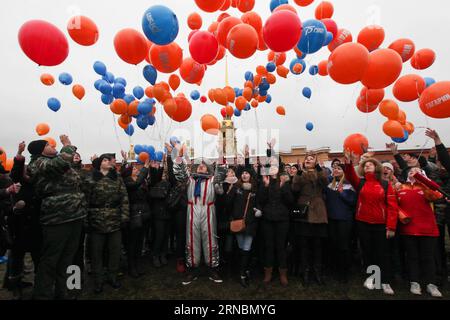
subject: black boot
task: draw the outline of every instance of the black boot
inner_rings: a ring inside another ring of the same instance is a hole
[[[240,284],[245,288],[249,287],[250,283],[249,273],[250,273],[248,269],[249,269],[250,252],[242,250],[240,250],[241,259],[240,264]]]
[[[315,281],[316,279],[317,284],[322,285],[326,284],[325,283],[323,279],[322,271],[322,267],[320,266],[315,266],[314,269]]]
[[[309,268],[307,268],[303,270],[302,281],[303,281],[303,285],[306,287],[310,285],[310,275],[311,277],[310,273],[311,273]]]

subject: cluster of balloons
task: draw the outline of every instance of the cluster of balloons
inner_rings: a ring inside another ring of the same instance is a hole
[[[72,85],[72,92],[75,97],[81,101],[84,97],[86,93],[83,86],[79,84]],[[63,72],[59,75],[58,79],[61,84],[65,86],[70,86],[73,82],[73,76],[68,73]],[[60,101],[56,98],[49,98],[47,104],[48,108],[56,113],[60,109],[61,105]],[[50,86],[54,85],[55,81],[53,75],[46,73],[41,75],[40,79],[41,83],[46,86]]]
[[[387,118],[387,120],[383,126],[383,130],[386,135],[392,138],[394,142],[401,143],[406,142],[411,134],[414,132],[415,128],[411,122],[407,122],[407,117],[405,112],[401,110],[396,102],[392,100],[387,99],[382,101],[379,105],[379,110],[381,114]]]
[[[136,155],[136,160],[137,162],[142,164],[149,160],[153,161],[162,162],[164,156],[164,152],[155,150],[154,146],[144,145],[135,145],[134,150],[134,151]]]

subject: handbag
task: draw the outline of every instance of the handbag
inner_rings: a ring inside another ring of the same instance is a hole
[[[305,203],[307,204],[295,204],[291,211],[291,217],[292,217],[294,221],[304,220],[307,218],[310,205],[310,202]]]
[[[247,198],[247,200],[243,218],[241,219],[234,220],[230,222],[230,231],[233,233],[239,233],[245,230],[246,229],[246,225],[245,221],[248,209],[251,193],[250,193]]]

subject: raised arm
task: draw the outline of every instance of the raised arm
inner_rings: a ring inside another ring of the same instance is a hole
[[[436,147],[437,155],[438,159],[442,165],[446,170],[446,171],[450,173],[450,156],[445,146],[442,142],[438,133],[434,130],[428,128],[426,131],[426,136],[431,138],[434,140]]]

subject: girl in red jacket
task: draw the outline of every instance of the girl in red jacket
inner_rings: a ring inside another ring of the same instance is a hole
[[[374,266],[379,266],[381,273],[381,286],[385,294],[393,295],[394,292],[390,285],[392,274],[389,252],[389,239],[394,238],[398,217],[398,206],[395,192],[391,185],[382,181],[382,166],[380,162],[371,158],[363,160],[359,165],[357,174],[350,160],[356,157],[346,152],[345,175],[347,179],[358,193],[358,199],[355,219],[357,222],[357,229],[365,267]],[[375,278],[371,276],[364,283],[364,287],[370,290],[377,289],[381,289]]]
[[[423,274],[423,283],[427,285],[427,292],[434,297],[443,297],[435,284],[436,273],[434,259],[434,251],[439,233],[431,203],[443,197],[440,192],[431,190],[414,179],[415,173],[426,174],[419,168],[411,168],[408,174],[408,179],[406,183],[402,185],[398,193],[398,200],[401,211],[410,218],[410,223],[399,226],[399,231],[402,236],[405,245],[407,256],[407,261],[410,277],[410,290],[412,294],[421,295],[421,287],[419,283],[420,275],[421,270]]]

